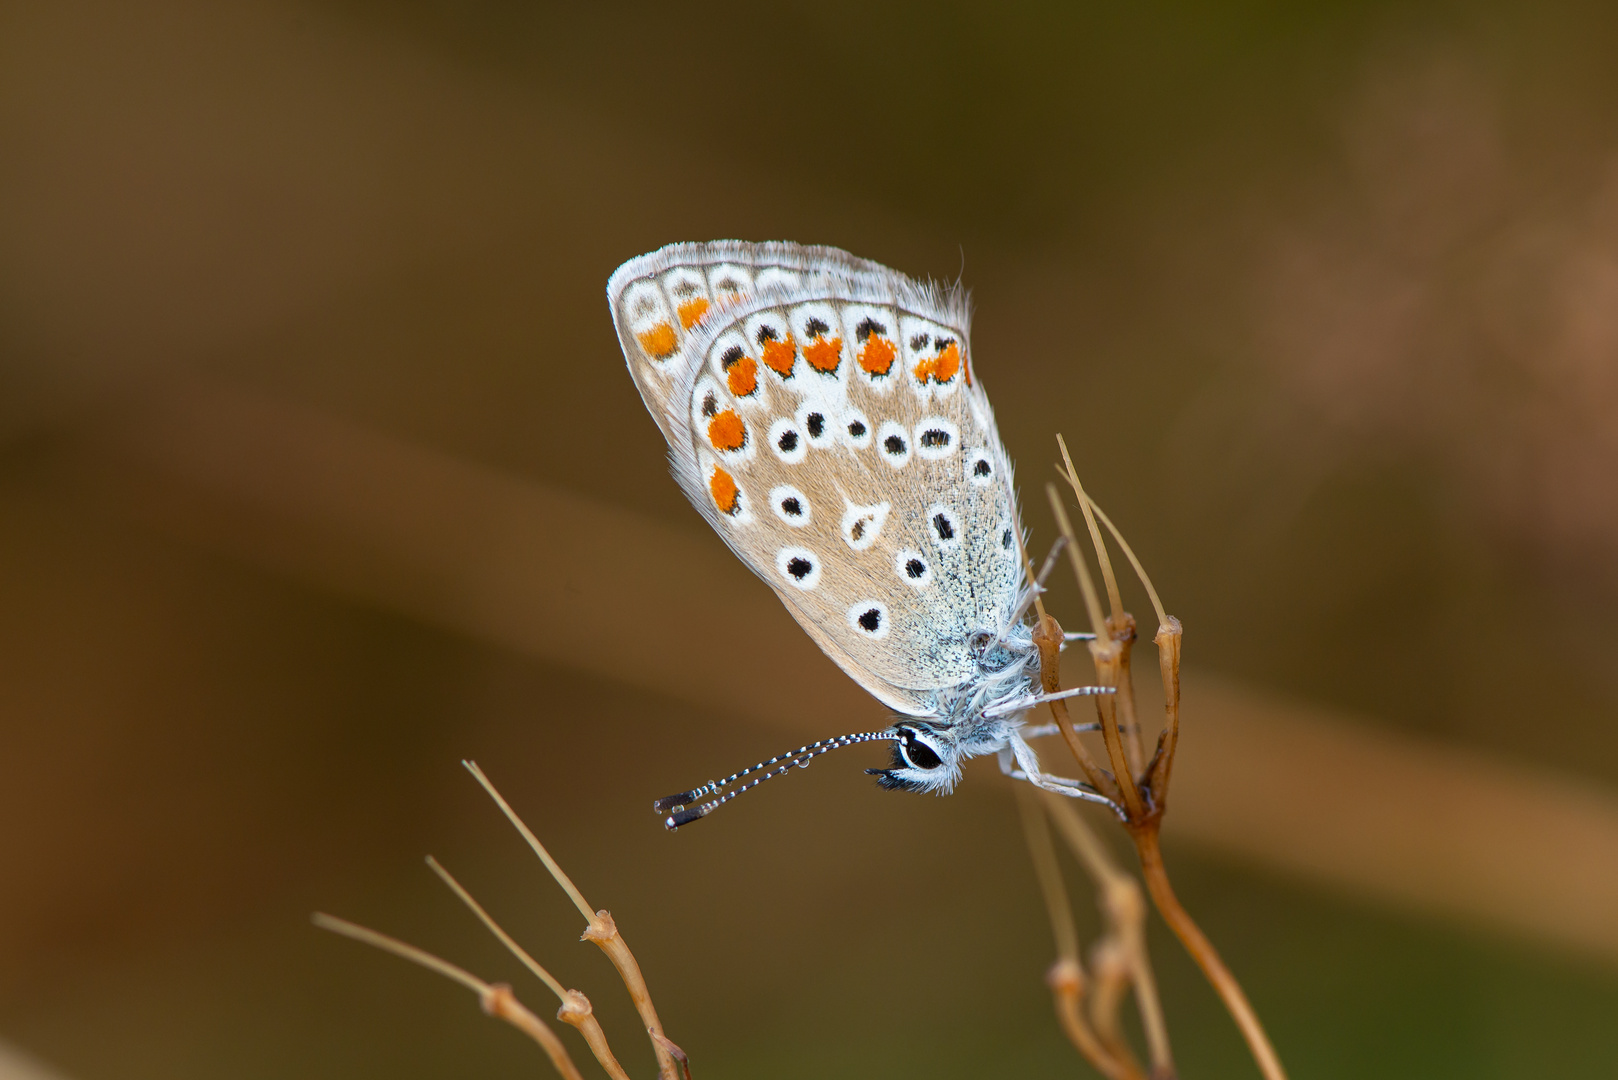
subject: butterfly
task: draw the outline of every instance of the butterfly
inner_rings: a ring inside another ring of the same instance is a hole
[[[694,506],[746,565],[769,585],[812,639],[853,679],[899,716],[889,728],[822,740],[653,804],[671,830],[700,818],[748,789],[839,747],[883,739],[893,744],[889,766],[870,770],[883,788],[945,794],[954,788],[966,758],[997,752],[1006,773],[1067,795],[1089,795],[1077,782],[1041,773],[1021,716],[1041,700],[1037,653],[1024,615],[1039,586],[1027,570],[1010,462],[970,355],[968,297],[962,288],[918,281],[835,248],[779,242],[677,243],[627,261],[611,275],[606,292],[630,374],[668,443],[673,474]]]

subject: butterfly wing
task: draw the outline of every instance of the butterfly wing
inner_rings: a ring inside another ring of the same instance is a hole
[[[830,248],[722,242],[672,246],[628,262],[609,280],[609,298],[631,374],[669,443],[675,474],[689,498],[750,568],[769,584],[821,648],[886,705],[913,716],[936,713],[938,693],[968,684],[976,671],[972,635],[999,632],[1012,612],[1022,577],[1013,530],[1018,528],[1008,463],[983,389],[971,371],[965,298]]]

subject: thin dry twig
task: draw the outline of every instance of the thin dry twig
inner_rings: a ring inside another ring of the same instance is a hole
[[[1057,851],[1050,841],[1050,825],[1035,793],[1019,784],[1015,790],[1023,825],[1023,835],[1039,881],[1057,945],[1057,960],[1046,977],[1061,1029],[1081,1055],[1111,1080],[1146,1080],[1128,1049],[1120,1047],[1120,1040],[1102,1038],[1092,1017],[1085,1017],[1086,981],[1083,962],[1079,957],[1079,935],[1073,925],[1073,913],[1057,861]],[[1114,1035],[1118,1028],[1103,1018]]]
[[[1115,645],[1118,675],[1117,694],[1115,704],[1131,773],[1139,773],[1143,757],[1139,726],[1135,714],[1130,658],[1133,643],[1136,637],[1136,624],[1134,618],[1124,610],[1112,562],[1101,536],[1091,501],[1077,481],[1076,474],[1071,475],[1109,598],[1110,610],[1106,621],[1109,638]],[[1071,467],[1065,444],[1059,437],[1064,463]]]
[[[1051,988],[1059,1022],[1064,1032],[1082,1055],[1110,1080],[1144,1080],[1139,1071],[1113,1057],[1093,1031],[1084,1015],[1085,981],[1079,961],[1058,959],[1047,974],[1047,983]]]
[[[647,1023],[647,1033],[657,1056],[661,1080],[691,1080],[687,1055],[661,1031],[638,965],[607,911],[591,912],[577,888],[474,763],[463,762],[541,858],[554,877],[590,921],[581,939],[593,941],[606,952]],[[330,915],[315,913],[316,925],[388,951],[451,978],[478,993],[485,1011],[514,1025],[541,1044],[564,1080],[583,1080],[556,1033],[519,1003],[508,986],[489,983],[414,946]],[[587,997],[578,990],[566,989],[490,916],[479,902],[433,856],[426,857],[429,867],[519,961],[560,999],[557,1018],[577,1029],[611,1080],[630,1080],[613,1051]]]
[[[664,1031],[637,961],[618,930],[610,913],[604,909],[593,911],[578,889],[532,832],[474,762],[463,760],[463,765],[478,781],[529,845],[586,919],[588,926],[580,938],[597,944],[613,963],[645,1025],[658,1062],[660,1080],[677,1080],[676,1058],[665,1046],[669,1041]]]
[[[456,966],[412,945],[341,918],[318,912],[311,917],[316,926],[393,954],[451,979],[476,993],[485,1013],[503,1020],[527,1035],[540,1045],[564,1080],[582,1080],[582,1076],[559,1038],[552,1029],[518,1001],[508,985],[487,983]]]
[[[1140,891],[1134,879],[1116,864],[1102,842],[1073,804],[1047,794],[1042,800],[1046,811],[1051,815],[1071,850],[1098,886],[1098,898],[1111,935],[1120,942],[1133,986],[1155,1078],[1174,1075],[1174,1070],[1167,1029],[1145,942],[1145,910]]]
[[[1071,522],[1053,484],[1047,484],[1047,493],[1061,533],[1067,538],[1069,555],[1083,591],[1096,636],[1089,644],[1097,675],[1097,685],[1119,688],[1119,645],[1113,639],[1101,610],[1088,569],[1083,560]],[[1132,821],[1143,816],[1144,806],[1119,732],[1115,694],[1099,694],[1093,698],[1126,818]]]
[[[433,856],[427,856],[426,862],[440,878],[510,952],[553,991],[559,1000],[558,1018],[579,1030],[595,1057],[613,1080],[629,1080],[627,1074],[613,1053],[600,1023],[593,1015],[593,1009],[587,997],[581,991],[566,989],[504,930],[451,874]]]
[[[1095,520],[1102,520],[1127,556],[1149,594],[1160,622],[1156,641],[1165,697],[1165,727],[1153,758],[1141,771],[1138,741],[1130,755],[1119,730],[1118,713],[1124,713],[1126,725],[1135,730],[1132,679],[1128,666],[1129,648],[1134,636],[1134,619],[1118,605],[1104,626],[1095,589],[1083,559],[1077,554],[1074,530],[1053,484],[1046,487],[1061,534],[1068,540],[1072,564],[1098,638],[1090,646],[1099,684],[1116,688],[1116,694],[1097,696],[1095,702],[1118,793],[1106,792],[1136,847],[1144,878],[1156,907],[1213,986],[1243,1034],[1266,1080],[1285,1080],[1285,1072],[1255,1012],[1234,976],[1175,896],[1161,855],[1160,830],[1179,733],[1181,628],[1178,620],[1167,615],[1143,567],[1111,521],[1092,503],[1079,480],[1064,442],[1059,438],[1064,467],[1061,471],[1083,509],[1097,557],[1109,584],[1109,598],[1115,598],[1108,554]],[[1041,646],[1042,686],[1059,685],[1059,651]],[[1087,758],[1074,751],[1082,770]],[[1035,641],[1047,630],[1041,623]],[[1136,973],[1137,997],[1142,986]]]
[[[1051,921],[1058,959],[1079,961],[1078,935],[1073,920],[1067,891],[1056,858],[1044,813],[1028,786],[1019,784],[1014,789],[1028,847]]]

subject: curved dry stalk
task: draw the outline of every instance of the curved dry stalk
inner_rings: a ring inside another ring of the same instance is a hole
[[[1085,984],[1082,969],[1077,961],[1059,959],[1047,973],[1047,983],[1051,987],[1058,1020],[1064,1032],[1084,1057],[1110,1080],[1146,1080],[1136,1065],[1114,1058],[1090,1027],[1084,1015]]]
[[[1080,739],[1072,721],[1066,699],[1052,698],[1047,704],[1063,738],[1089,784],[1115,804],[1121,796],[1114,777],[1098,764]],[[1055,618],[1044,613],[1039,619],[1031,637],[1041,657],[1040,673],[1042,690],[1048,695],[1057,693],[1060,689],[1059,655],[1064,639],[1063,630]]]
[[[1121,707],[1133,715],[1133,691],[1128,669],[1127,639],[1133,638],[1133,619],[1119,610],[1109,626],[1100,627],[1099,604],[1087,567],[1073,548],[1077,537],[1053,484],[1046,488],[1059,527],[1070,547],[1070,557],[1092,622],[1097,624],[1097,640],[1090,645],[1099,683],[1117,688],[1117,694],[1096,697],[1096,707],[1121,797],[1112,800],[1136,848],[1147,886],[1157,909],[1204,973],[1237,1024],[1266,1080],[1285,1080],[1285,1074],[1274,1048],[1238,982],[1173,892],[1161,854],[1159,835],[1179,732],[1181,628],[1178,620],[1167,615],[1143,567],[1110,520],[1090,501],[1072,465],[1065,444],[1058,435],[1064,462],[1062,473],[1084,510],[1099,562],[1105,569],[1111,566],[1095,519],[1102,520],[1125,552],[1150,595],[1160,622],[1156,642],[1165,696],[1165,725],[1155,756],[1139,777],[1134,774],[1140,763],[1128,760],[1116,717]],[[1041,649],[1043,683],[1060,683],[1055,671],[1059,658],[1056,650]],[[1105,647],[1100,634],[1110,633]]]
[[[1072,909],[1056,858],[1045,815],[1028,785],[1018,784],[1014,788],[1025,837],[1051,922],[1059,961],[1079,961],[1078,935],[1071,914]]]
[[[1177,899],[1161,857],[1158,829],[1153,828],[1132,832],[1141,858],[1143,875],[1158,910],[1218,993],[1236,1022],[1264,1076],[1273,1080],[1285,1080],[1286,1075],[1279,1059],[1245,993],[1212,944]]]
[[[1166,625],[1170,619],[1149,576],[1133,550],[1107,515],[1088,495],[1077,480],[1077,475],[1062,435],[1058,434],[1056,438],[1063,458],[1064,470],[1059,470],[1059,474],[1070,483],[1076,494],[1094,513],[1106,527],[1127,558],[1147,592],[1157,617],[1160,626]]]
[[[564,1080],[582,1080],[582,1076],[559,1038],[552,1029],[518,1001],[508,985],[487,983],[462,969],[417,947],[352,922],[317,911],[311,921],[318,927],[369,945],[431,970],[476,992],[485,1013],[508,1022],[539,1044]]]
[[[1083,591],[1096,636],[1089,644],[1097,675],[1098,685],[1120,689],[1120,647],[1113,639],[1103,616],[1088,569],[1080,555],[1074,530],[1054,485],[1047,483],[1047,492],[1059,529],[1067,541],[1068,552]],[[1099,694],[1094,700],[1108,754],[1121,796],[1121,801],[1127,820],[1137,820],[1145,814],[1145,808],[1119,732],[1115,694]]]
[[[593,1014],[593,1008],[585,995],[577,990],[566,989],[504,930],[451,874],[430,854],[426,860],[429,866],[502,944],[555,993],[559,1000],[558,1018],[578,1030],[603,1068],[613,1080],[630,1080],[612,1051],[603,1029]]]
[[[660,1080],[677,1080],[676,1058],[664,1045],[670,1043],[663,1029],[639,965],[617,928],[609,912],[604,909],[592,911],[582,894],[541,843],[474,762],[467,760],[462,764],[478,781],[529,845],[587,920],[588,926],[580,938],[598,945],[615,966],[645,1026],[657,1058]]]
[[[433,856],[429,855],[426,859],[427,864],[500,942],[510,952],[554,993],[560,1001],[565,1002],[567,992],[561,984],[505,931],[493,919],[480,904]]]
[[[1146,1039],[1154,1078],[1175,1075],[1166,1024],[1145,941],[1145,908],[1137,882],[1114,862],[1111,855],[1076,807],[1064,799],[1043,792],[1041,801],[1076,857],[1097,885],[1100,904],[1112,934],[1122,947]]]

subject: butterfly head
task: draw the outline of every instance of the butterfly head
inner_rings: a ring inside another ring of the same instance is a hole
[[[883,789],[905,791],[946,793],[952,789],[961,772],[960,763],[964,756],[958,740],[950,728],[937,728],[923,721],[906,720],[897,724],[891,730],[893,741],[891,761],[886,769],[867,769]]]

